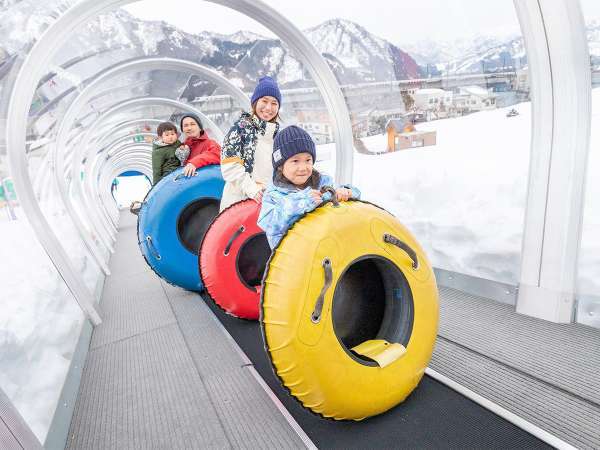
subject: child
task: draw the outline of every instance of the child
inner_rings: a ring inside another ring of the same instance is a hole
[[[207,165],[220,164],[220,147],[218,143],[208,137],[199,118],[195,114],[187,113],[182,116],[180,124],[181,129],[187,138],[184,143],[190,150],[189,156],[185,161],[185,165],[183,170],[183,174],[188,177],[193,176],[196,170]]]
[[[154,185],[158,183],[162,178],[176,169],[182,164],[176,153],[182,153],[178,148],[182,145],[178,138],[178,134],[176,126],[170,122],[163,122],[158,125],[157,132],[157,138],[153,143],[152,158],[153,180]]]
[[[279,128],[278,115],[281,104],[281,93],[275,81],[269,77],[262,77],[257,85],[251,98],[252,113],[243,112],[240,117],[231,128],[224,140],[221,156],[221,171],[226,182],[221,202],[221,211],[234,203],[244,199],[251,198],[260,201],[263,191],[272,178],[272,170],[271,157],[273,149],[273,139]]]
[[[275,138],[272,162],[274,170],[273,183],[267,187],[262,200],[262,206],[257,223],[265,231],[269,244],[272,249],[277,245],[289,227],[305,213],[311,211],[323,202],[324,195],[319,190],[324,186],[333,186],[333,180],[330,176],[319,173],[313,166],[316,156],[315,144],[309,134],[301,128],[294,126],[289,126],[279,132]],[[355,187],[345,186],[336,189],[336,196],[338,201],[346,201],[351,198],[360,198],[360,193]]]

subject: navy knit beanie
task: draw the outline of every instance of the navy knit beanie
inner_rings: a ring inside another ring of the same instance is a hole
[[[199,117],[196,115],[192,113],[186,113],[181,117],[180,122],[180,131],[183,132],[183,120],[188,117],[194,119],[197,123],[201,131],[200,135],[201,134],[203,134],[204,129],[201,121]]]
[[[268,76],[265,76],[260,78],[258,83],[252,95],[251,100],[251,104],[253,104],[262,97],[266,96],[270,96],[276,98],[281,108],[281,93],[277,84],[274,79]]]
[[[273,147],[272,163],[275,170],[280,166],[284,164],[286,160],[297,154],[305,152],[309,153],[312,157],[314,163],[316,160],[316,149],[315,144],[310,135],[304,130],[298,126],[292,125],[281,130],[275,135]]]

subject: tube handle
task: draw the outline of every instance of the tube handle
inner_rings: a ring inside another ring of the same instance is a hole
[[[147,246],[150,252],[155,259],[160,260],[161,260],[161,256],[157,250],[154,246],[152,239],[150,235],[147,235],[145,239],[146,239]]]
[[[323,201],[325,202],[323,203],[331,201],[334,207],[339,207],[339,203],[337,199],[337,195],[335,189],[331,186],[324,186],[320,188],[320,192],[324,194],[328,192],[331,196],[331,198],[330,199]]]
[[[417,270],[419,266],[418,258],[416,253],[409,245],[392,235],[388,233],[384,233],[383,237],[383,241],[390,244],[394,245],[404,251],[411,258],[412,262],[412,266],[413,270]]]
[[[228,256],[231,247],[233,243],[245,230],[245,229],[244,225],[241,225],[232,235],[229,240],[225,248],[224,253],[223,251],[224,256]]]
[[[327,291],[331,285],[333,277],[331,260],[329,258],[325,258],[322,263],[322,266],[324,270],[325,278],[324,284],[318,297],[317,298],[314,309],[311,315],[311,321],[316,324],[320,322],[323,307],[324,303],[324,298]]]

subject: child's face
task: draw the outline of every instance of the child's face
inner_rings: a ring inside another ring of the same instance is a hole
[[[175,131],[171,130],[167,130],[162,133],[161,138],[162,142],[169,145],[174,143],[177,141],[178,137],[177,133]]]
[[[255,109],[258,117],[263,120],[268,121],[272,120],[277,114],[279,109],[279,104],[276,98],[269,96],[265,96],[258,99],[256,103]]]
[[[183,119],[182,126],[182,130],[188,138],[189,137],[196,137],[200,136],[200,128],[198,124],[194,119],[190,117],[187,117]]]
[[[311,154],[306,152],[295,155],[286,160],[283,165],[282,172],[285,178],[295,185],[300,186],[305,184],[312,174],[313,168],[313,160]]]

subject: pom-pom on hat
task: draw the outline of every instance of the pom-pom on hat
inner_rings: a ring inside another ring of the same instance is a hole
[[[277,84],[275,80],[269,76],[265,76],[260,78],[258,83],[252,95],[251,100],[252,106],[259,98],[266,96],[270,96],[276,98],[281,107],[281,93]]]
[[[284,164],[287,159],[299,153],[308,152],[312,157],[314,163],[316,160],[316,149],[314,141],[308,133],[298,126],[292,125],[281,130],[275,135],[273,147],[272,162],[275,170],[280,166]]]

